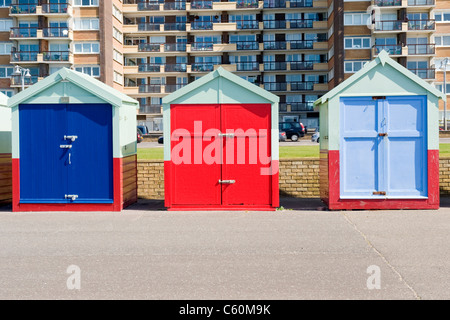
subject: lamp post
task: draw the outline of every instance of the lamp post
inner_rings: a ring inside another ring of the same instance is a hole
[[[447,65],[449,61],[449,58],[445,58],[441,63],[440,69],[443,69],[444,74],[443,75],[444,82],[443,86],[444,100],[444,114],[443,118],[444,122],[444,130],[447,131],[447,121],[446,117],[447,107],[447,96],[446,83],[446,79]]]
[[[22,91],[25,89],[25,78],[30,79],[31,77],[30,70],[22,67],[18,65],[16,65],[12,74],[12,76],[19,76],[21,77]]]

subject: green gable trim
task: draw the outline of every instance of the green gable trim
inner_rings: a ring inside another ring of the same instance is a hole
[[[422,87],[427,91],[433,95],[441,99],[444,99],[444,94],[438,90],[433,86],[389,57],[389,53],[383,50],[378,56],[377,58],[373,60],[356,73],[333,89],[323,96],[314,102],[314,106],[320,105],[333,98],[340,93],[345,94],[345,89],[349,87],[357,82],[380,64],[384,68],[387,64],[396,70],[404,76],[418,85]]]
[[[260,96],[265,99],[270,103],[279,103],[279,97],[251,83],[228,71],[221,67],[218,68],[218,69],[183,87],[174,92],[167,96],[162,99],[162,104],[170,104],[181,98],[185,95],[208,84],[210,82],[217,78],[220,83],[221,78],[226,79],[235,84],[241,87],[246,89],[252,93]],[[221,103],[222,93],[220,87],[222,86],[219,86],[217,103]]]
[[[22,103],[25,103],[32,98],[38,95],[57,83],[66,81],[72,83],[104,101],[116,107],[121,107],[126,105],[130,106],[139,107],[139,102],[94,78],[85,74],[65,68],[64,68],[49,76],[30,87],[10,98],[8,102],[8,107],[12,108]],[[70,96],[70,92],[64,92],[64,96]]]

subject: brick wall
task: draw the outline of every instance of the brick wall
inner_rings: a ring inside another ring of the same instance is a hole
[[[280,196],[311,198],[319,197],[319,159],[315,158],[307,158],[305,159],[286,159],[280,160],[280,174],[279,178],[280,192]],[[138,160],[138,197],[149,199],[164,199],[164,163],[160,160]],[[441,195],[450,195],[450,158],[440,158],[440,191]]]

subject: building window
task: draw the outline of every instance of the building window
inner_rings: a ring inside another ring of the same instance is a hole
[[[435,83],[435,86],[439,91],[444,92],[444,88],[443,83]],[[448,82],[446,85],[446,94],[449,95],[450,95],[450,85]]]
[[[74,6],[98,6],[99,4],[99,0],[74,0]]]
[[[9,7],[11,4],[11,0],[0,0],[0,7]]]
[[[0,66],[0,78],[9,78],[14,71],[14,67],[10,66]]]
[[[440,36],[435,36],[435,42],[436,46],[450,46],[450,35],[438,35]]]
[[[10,55],[11,53],[12,47],[12,43],[6,43],[8,42],[0,43],[0,55]]]
[[[114,26],[113,31],[113,37],[118,41],[121,43],[123,42],[123,36],[122,32],[121,32],[116,28]]]
[[[450,21],[450,11],[436,11],[435,14],[435,21],[438,22],[449,23]]]
[[[344,25],[348,26],[353,25],[367,25],[370,20],[370,15],[366,13],[347,13],[345,14],[344,15]]]
[[[4,94],[8,97],[10,98],[11,97],[14,95],[14,91],[12,90],[4,89],[0,89],[0,92]]]
[[[75,19],[74,22],[74,30],[99,30],[99,19],[97,18],[82,18],[80,19]]]
[[[121,64],[123,64],[123,54],[118,51],[119,50],[114,49],[113,52],[113,59]]]
[[[99,42],[76,42],[74,45],[76,55],[77,54],[98,54],[100,51],[100,46]]]
[[[0,19],[0,31],[8,31],[8,33],[13,26],[13,20],[11,19]]]
[[[123,85],[123,75],[115,71],[114,72],[114,82],[116,82],[122,85]]]
[[[345,37],[344,40],[345,49],[370,49],[371,45],[371,38],[369,37]]]
[[[113,6],[113,14],[116,19],[117,19],[121,22],[123,22],[123,14],[114,4]]]
[[[371,61],[369,60],[361,60],[359,61],[345,61],[344,64],[345,69],[345,73],[355,73],[362,69],[363,66],[369,62]]]
[[[98,65],[87,65],[83,66],[77,65],[79,66],[75,66],[75,71],[76,71],[89,75],[93,77],[100,77],[100,66]]]

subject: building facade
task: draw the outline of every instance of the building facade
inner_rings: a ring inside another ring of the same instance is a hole
[[[387,50],[394,59],[438,88],[450,92],[450,85],[444,86],[444,59],[450,56],[450,1],[444,0],[241,0],[230,1],[200,0],[181,1],[167,0],[0,0],[0,91],[9,96],[66,66],[88,74],[140,101],[138,124],[146,125],[150,132],[161,132],[163,128],[161,101],[163,97],[221,66],[280,97],[280,121],[299,121],[311,128],[318,128],[318,113],[312,108],[315,100],[359,70],[365,63],[375,58],[383,50]],[[13,74],[17,65],[29,70],[30,76],[24,78]],[[450,74],[450,66],[445,82]]]

